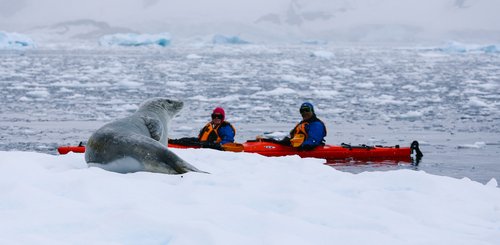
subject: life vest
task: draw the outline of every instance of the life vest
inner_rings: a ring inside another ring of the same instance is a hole
[[[298,147],[307,139],[308,135],[306,128],[306,127],[309,123],[310,122],[314,121],[318,121],[323,125],[326,137],[327,132],[325,124],[319,119],[317,118],[312,118],[312,120],[310,119],[307,121],[302,121],[296,125],[294,129],[291,130],[290,134],[291,138],[290,141],[293,147]]]
[[[222,123],[214,127],[212,123],[210,122],[205,125],[201,130],[199,134],[198,138],[200,142],[205,142],[205,141],[218,143],[222,140],[220,136],[218,131],[220,127],[228,125],[232,128],[233,132],[236,133],[236,132],[235,128],[228,122],[224,121]]]
[[[292,129],[291,133],[290,133],[292,137],[291,136],[290,142],[293,147],[299,147],[304,142],[308,135],[306,130],[305,127],[305,126],[309,124],[308,122],[302,122],[298,124],[297,124],[294,129]]]

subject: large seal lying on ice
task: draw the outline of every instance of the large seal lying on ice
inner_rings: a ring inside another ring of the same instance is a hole
[[[142,103],[135,113],[130,116],[109,123],[105,125],[92,134],[87,143],[85,155],[85,159],[89,166],[97,166],[107,170],[123,173],[141,171],[145,171],[172,174],[181,174],[189,171],[202,172],[193,166],[183,160],[167,148],[169,121],[183,108],[183,102],[162,98],[153,98]]]

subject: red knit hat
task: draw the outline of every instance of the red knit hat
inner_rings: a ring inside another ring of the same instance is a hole
[[[221,114],[222,116],[222,120],[226,119],[225,118],[225,112],[223,108],[221,107],[217,107],[213,110],[212,114]]]

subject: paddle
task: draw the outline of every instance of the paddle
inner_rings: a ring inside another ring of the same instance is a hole
[[[225,151],[237,152],[241,152],[244,151],[244,145],[239,143],[227,143],[223,145],[222,144],[222,149]]]

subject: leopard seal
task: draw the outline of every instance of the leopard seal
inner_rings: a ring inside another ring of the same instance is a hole
[[[169,123],[173,118],[183,107],[183,102],[164,98],[153,98],[143,102],[136,111],[131,116],[116,120],[104,125],[92,134],[87,142],[85,154],[85,160],[89,166],[96,166],[111,171],[123,173],[142,171],[172,174],[182,174],[190,171],[197,172],[202,172],[179,157],[167,148]]]

